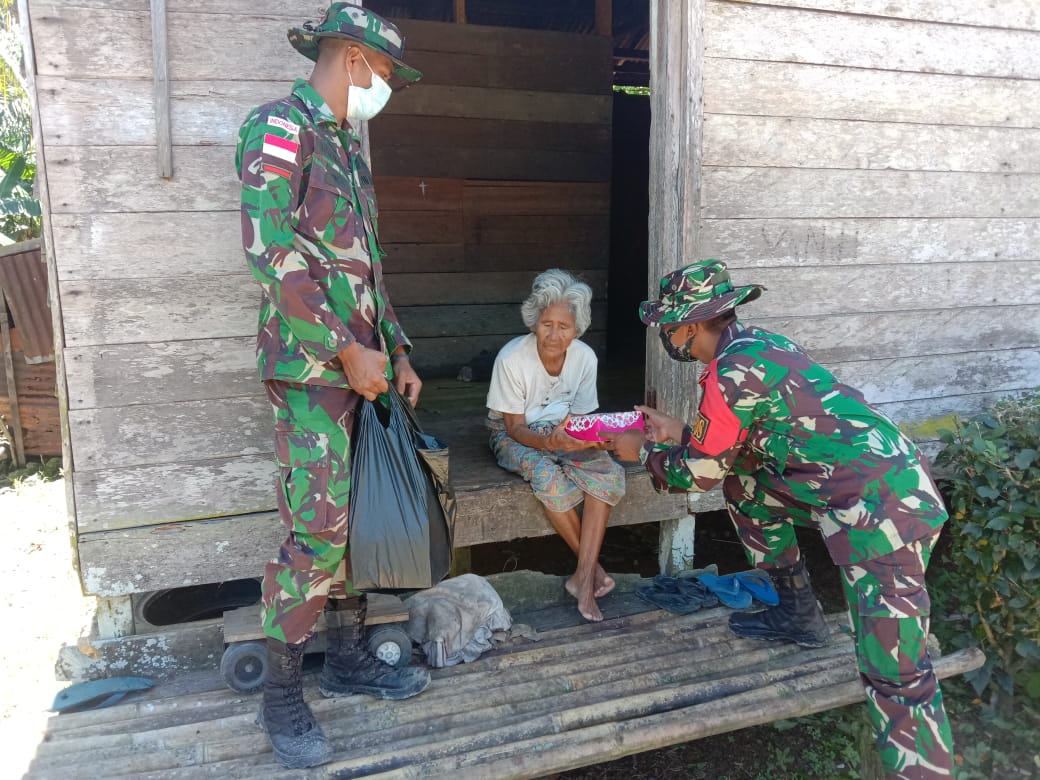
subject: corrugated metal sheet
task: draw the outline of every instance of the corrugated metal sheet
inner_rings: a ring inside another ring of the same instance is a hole
[[[0,249],[0,287],[4,292],[8,307],[13,317],[15,327],[19,330],[26,362],[37,363],[54,359],[53,333],[51,315],[48,299],[47,270],[42,257],[40,240],[32,240]]]

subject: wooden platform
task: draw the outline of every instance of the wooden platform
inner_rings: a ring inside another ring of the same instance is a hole
[[[726,627],[729,610],[715,609],[684,617],[657,610],[625,615],[640,603],[629,594],[603,600],[606,622],[541,630],[539,642],[517,638],[470,664],[434,671],[432,686],[420,696],[404,702],[383,702],[360,696],[326,701],[317,691],[315,673],[307,674],[305,693],[337,751],[331,764],[308,771],[288,772],[275,763],[266,736],[253,724],[260,695],[239,695],[224,688],[215,674],[195,675],[162,685],[129,703],[102,710],[53,716],[26,778],[66,778],[88,772],[93,777],[132,776],[160,780],[191,778],[345,777],[350,778],[532,778],[775,720],[845,705],[863,700],[850,638],[836,629],[829,646],[815,650],[735,638]],[[940,678],[962,673],[982,664],[981,652],[962,651],[936,661]],[[550,626],[573,607],[530,616],[530,625]],[[837,614],[828,619],[837,628],[846,618]]]

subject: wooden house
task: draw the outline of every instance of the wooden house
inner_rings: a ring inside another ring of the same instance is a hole
[[[902,424],[973,411],[997,398],[1040,384],[1040,12],[1034,1],[922,0],[581,0],[516,3],[471,0],[451,3],[372,2],[398,20],[407,37],[406,54],[427,76],[394,98],[368,130],[380,204],[389,293],[415,345],[415,363],[427,376],[455,376],[465,365],[477,365],[522,328],[517,309],[536,271],[559,265],[583,273],[598,295],[590,342],[604,351],[615,331],[641,328],[634,316],[608,315],[607,290],[639,301],[665,272],[694,259],[718,255],[729,263],[738,282],[762,282],[769,292],[746,309],[749,319],[795,338]],[[69,494],[84,589],[104,598],[102,634],[133,631],[127,600],[131,594],[257,576],[283,534],[273,510],[270,412],[257,380],[252,348],[259,291],[242,261],[233,155],[237,128],[250,107],[283,94],[310,65],[285,42],[285,29],[317,14],[313,3],[279,0],[21,0],[30,37],[51,286]],[[612,144],[612,84],[617,62],[649,62],[649,123],[642,141]],[[693,371],[668,362],[654,340],[645,351],[645,385],[664,409],[689,415]],[[475,489],[459,545],[509,537],[486,514],[515,509],[526,493],[514,481],[483,503]],[[719,506],[718,498],[655,497],[642,480],[638,510],[622,521],[653,520],[689,530],[694,513]],[[646,212],[611,207],[625,193],[611,192],[612,161],[648,150]],[[645,231],[646,255],[611,256],[612,234]],[[525,516],[509,533],[549,533],[534,505]]]

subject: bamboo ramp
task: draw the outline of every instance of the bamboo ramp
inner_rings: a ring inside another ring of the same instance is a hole
[[[359,696],[328,701],[318,694],[316,674],[307,674],[305,694],[337,751],[330,765],[292,773],[276,764],[265,736],[254,723],[260,695],[239,695],[225,688],[215,672],[160,685],[146,696],[106,709],[52,717],[27,778],[109,777],[130,776],[168,780],[183,778],[230,778],[323,777],[396,779],[450,777],[467,779],[532,778],[742,728],[846,705],[863,700],[850,638],[840,630],[844,615],[828,618],[835,629],[829,646],[811,651],[791,645],[736,639],[727,629],[728,610],[714,609],[682,617],[658,610],[542,632],[538,641],[515,638],[473,663],[434,671],[431,687],[420,696],[403,702],[387,702]],[[940,677],[960,674],[982,664],[979,651],[962,651],[935,661]]]

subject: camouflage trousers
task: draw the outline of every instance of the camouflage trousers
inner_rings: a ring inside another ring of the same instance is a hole
[[[280,516],[289,533],[274,560],[266,565],[262,590],[264,634],[282,642],[299,643],[309,638],[328,598],[344,598],[357,593],[350,580],[348,548],[351,437],[360,396],[347,389],[268,380],[264,383],[275,417],[275,448],[278,471],[276,498]]]
[[[859,672],[866,691],[868,707],[886,776],[905,780],[927,780],[952,777],[953,740],[940,689],[926,646],[929,631],[930,601],[925,584],[925,573],[939,530],[932,536],[912,542],[878,557],[839,566],[849,608],[850,622],[855,640]],[[727,507],[751,564],[766,570],[794,565],[801,558],[793,526],[803,522],[781,519],[784,506],[771,506],[753,514],[768,516],[768,520],[749,516],[745,483],[732,476],[725,483]]]

